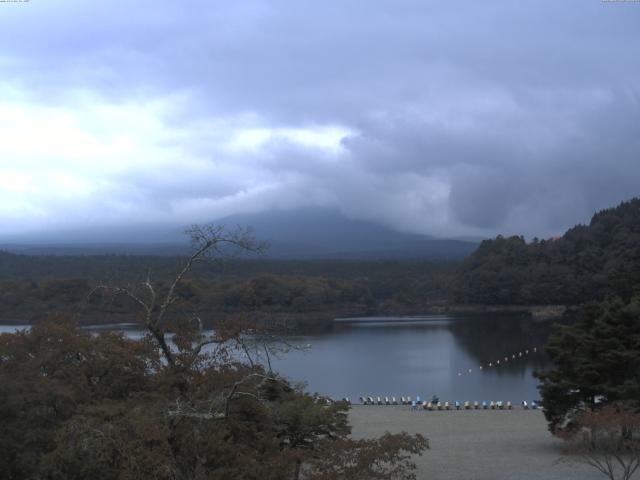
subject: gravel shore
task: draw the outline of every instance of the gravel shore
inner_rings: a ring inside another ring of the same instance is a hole
[[[434,480],[603,480],[603,476],[594,469],[563,455],[560,442],[552,437],[548,431],[542,411],[516,409],[512,410],[444,411],[413,411],[407,406],[368,406],[354,405],[351,409],[349,416],[355,438],[377,437],[386,431],[397,433],[404,430],[410,433],[421,433],[430,439],[430,449],[415,459],[418,467],[417,479]]]

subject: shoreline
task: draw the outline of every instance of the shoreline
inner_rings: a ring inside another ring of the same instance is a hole
[[[339,309],[332,311],[322,311],[304,312],[254,311],[248,313],[258,317],[269,318],[286,317],[299,327],[304,327],[316,330],[325,328],[332,324],[351,319],[361,318],[392,317],[416,317],[438,315],[451,315],[516,314],[529,315],[535,321],[545,321],[559,319],[572,308],[561,305],[477,305],[444,304],[427,306],[421,309],[399,309],[393,312],[383,309],[369,311],[348,309]],[[106,314],[102,312],[87,312],[83,315],[89,322],[82,322],[83,326],[117,323],[135,323],[130,320],[135,316],[131,313],[121,314]],[[42,318],[12,318],[0,318],[0,325],[8,325],[23,324],[32,325]],[[220,316],[227,316],[234,315],[234,312],[216,312]]]
[[[476,315],[492,313],[499,314],[519,314],[531,316],[534,320],[543,321],[559,319],[576,307],[570,306],[550,304],[530,305],[494,305],[472,304],[445,304],[435,305],[427,305],[422,309],[418,311],[414,309],[400,310],[400,313],[392,314],[383,309],[374,315],[402,316],[423,315],[444,315],[448,314],[459,315]]]
[[[540,410],[504,410],[416,411],[407,406],[390,406],[386,408],[353,405],[348,413],[353,438],[369,438],[382,435],[386,431],[397,433],[405,431],[411,434],[420,433],[429,439],[430,449],[415,458],[417,479],[440,480],[530,480],[536,479],[553,480],[597,480],[603,478],[599,472],[569,456],[563,454],[561,441],[552,437],[548,430],[543,414]]]

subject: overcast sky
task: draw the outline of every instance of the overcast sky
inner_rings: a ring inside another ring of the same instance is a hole
[[[0,224],[4,233],[146,223],[176,225],[213,220],[235,213],[313,206],[334,207],[349,217],[372,220],[400,230],[443,236],[513,234],[551,236],[589,218],[592,212],[640,194],[640,3],[592,0],[416,1],[395,0],[151,1],[101,1],[32,0],[24,3],[0,3]]]

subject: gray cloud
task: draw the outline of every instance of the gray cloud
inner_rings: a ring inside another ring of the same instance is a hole
[[[105,221],[128,224],[144,219],[172,224],[218,218],[231,213],[313,205],[332,206],[353,217],[371,219],[401,230],[441,235],[556,234],[579,221],[587,221],[592,212],[640,193],[640,67],[635,46],[640,42],[640,5],[629,3],[569,1],[505,2],[344,1],[304,2],[290,0],[216,3],[197,1],[170,5],[144,1],[119,6],[109,2],[66,1],[3,5],[0,10],[1,106],[7,106],[6,118],[24,115],[24,125],[36,124],[35,117],[71,127],[56,136],[70,145],[52,145],[18,159],[9,147],[0,147],[0,199],[14,204],[0,209],[0,217],[9,230],[25,230]],[[68,173],[67,186],[49,191],[41,185]],[[87,153],[84,167],[66,159]],[[80,154],[72,148],[78,138],[86,144]]]

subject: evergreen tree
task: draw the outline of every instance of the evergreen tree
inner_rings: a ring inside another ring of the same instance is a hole
[[[578,322],[569,326],[560,326],[547,345],[546,350],[553,364],[552,370],[537,375],[542,382],[540,388],[546,418],[553,434],[565,429],[571,430],[577,417],[587,409],[597,409],[604,405],[613,404],[630,409],[640,409],[640,297],[638,296],[627,302],[615,297],[600,304],[591,304],[584,307]]]

